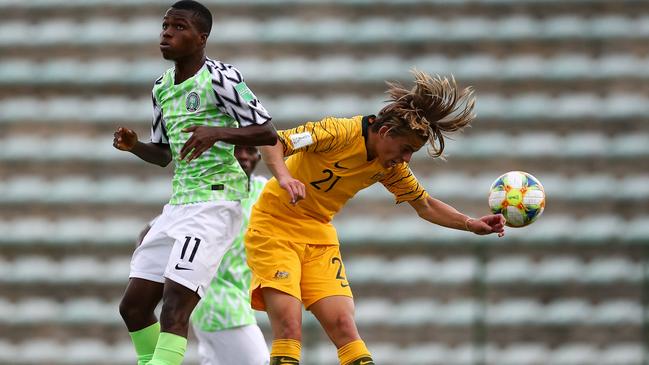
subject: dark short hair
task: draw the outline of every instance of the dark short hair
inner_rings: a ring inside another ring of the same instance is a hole
[[[210,34],[212,25],[212,15],[208,8],[196,1],[190,0],[180,0],[173,4],[170,8],[181,10],[188,10],[193,12],[195,23],[200,31]]]

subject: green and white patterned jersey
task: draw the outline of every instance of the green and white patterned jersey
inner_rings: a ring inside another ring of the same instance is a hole
[[[256,323],[255,316],[250,304],[249,288],[251,279],[251,271],[247,265],[243,240],[248,224],[251,209],[262,191],[267,179],[252,175],[250,182],[250,196],[242,201],[243,222],[240,234],[236,238],[231,248],[224,256],[216,276],[212,281],[204,296],[198,304],[191,317],[193,323],[203,331],[212,332]]]
[[[246,85],[240,72],[232,66],[206,58],[205,64],[194,76],[174,86],[174,68],[167,70],[155,83],[153,90],[153,108],[154,114],[151,131],[151,142],[169,144],[175,166],[174,176],[172,182],[173,191],[169,204],[185,204],[206,201],[229,200],[239,200],[247,197],[247,177],[233,155],[234,145],[218,142],[199,157],[189,163],[179,160],[180,150],[191,134],[181,131],[189,126],[241,127],[260,125],[270,121],[271,117],[267,111]]]

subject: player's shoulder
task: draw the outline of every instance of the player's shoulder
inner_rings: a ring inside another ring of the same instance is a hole
[[[363,116],[356,116],[351,118],[339,117],[328,117],[324,118],[321,122],[321,127],[330,133],[334,134],[339,135],[343,134],[350,137],[358,134],[362,134],[362,122]]]
[[[237,68],[230,64],[217,60],[206,58],[205,65],[206,63],[206,68],[214,78],[221,80],[225,79],[235,83],[239,83],[243,81],[243,77],[241,73]]]
[[[154,85],[161,85],[165,83],[170,80],[170,79],[174,74],[174,67],[171,67],[166,70],[154,81]]]
[[[154,96],[156,95],[156,91],[161,89],[171,81],[172,84],[174,80],[169,78],[174,76],[173,75],[174,69],[173,67],[168,69],[159,76],[154,82],[153,86],[153,90]]]
[[[405,177],[414,176],[409,163],[405,162],[400,163],[395,165],[395,166],[384,169],[383,176],[383,180],[389,180],[395,177],[400,178]]]

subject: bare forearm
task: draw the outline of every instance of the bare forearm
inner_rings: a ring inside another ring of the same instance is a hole
[[[412,204],[420,217],[432,223],[446,227],[462,230],[467,230],[467,221],[470,217],[458,211],[451,206],[441,201],[428,196],[426,200],[415,204]]]
[[[284,160],[284,145],[278,140],[275,145],[261,148],[262,157],[282,189],[286,190],[289,196],[291,204],[297,204],[298,202],[306,197],[306,191],[304,183],[292,177]]]
[[[171,152],[168,145],[163,144],[149,143],[145,143],[138,141],[130,151],[132,153],[147,162],[158,165],[164,167],[168,165],[171,160]]]
[[[278,140],[274,145],[270,146],[264,146],[260,148],[261,153],[264,161],[273,175],[279,180],[283,177],[290,176],[290,173],[288,169],[284,160],[283,151],[283,147],[282,143]]]
[[[258,146],[274,145],[277,141],[277,134],[273,126],[270,122],[263,125],[258,125],[241,128],[210,127],[218,129],[214,131],[218,134],[218,140],[233,145]]]
[[[409,203],[415,209],[420,217],[432,223],[450,228],[469,231],[479,235],[485,235],[493,233],[497,233],[500,238],[504,235],[504,227],[505,221],[503,216],[495,214],[488,215],[475,219],[457,211],[456,209],[445,203],[429,196],[425,199]]]

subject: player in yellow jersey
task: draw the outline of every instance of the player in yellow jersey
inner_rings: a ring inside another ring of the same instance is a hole
[[[301,305],[313,313],[337,348],[340,363],[344,365],[374,364],[370,353],[361,339],[354,321],[354,304],[339,249],[337,233],[330,221],[347,201],[360,190],[380,181],[396,198],[397,203],[408,202],[420,217],[432,223],[481,235],[493,233],[504,235],[504,218],[500,215],[489,215],[479,218],[471,218],[427,194],[411,171],[408,164],[413,154],[429,142],[432,156],[442,156],[446,133],[458,131],[469,124],[473,117],[474,99],[470,88],[459,90],[454,81],[415,71],[415,86],[409,90],[397,84],[389,84],[390,103],[375,116],[359,116],[351,118],[327,118],[278,133],[279,141],[275,146],[262,148],[262,156],[275,177],[268,182],[252,212],[245,240],[248,262],[253,273],[251,296],[253,308],[266,311],[269,317],[274,338],[271,354],[271,365],[300,364]]]

